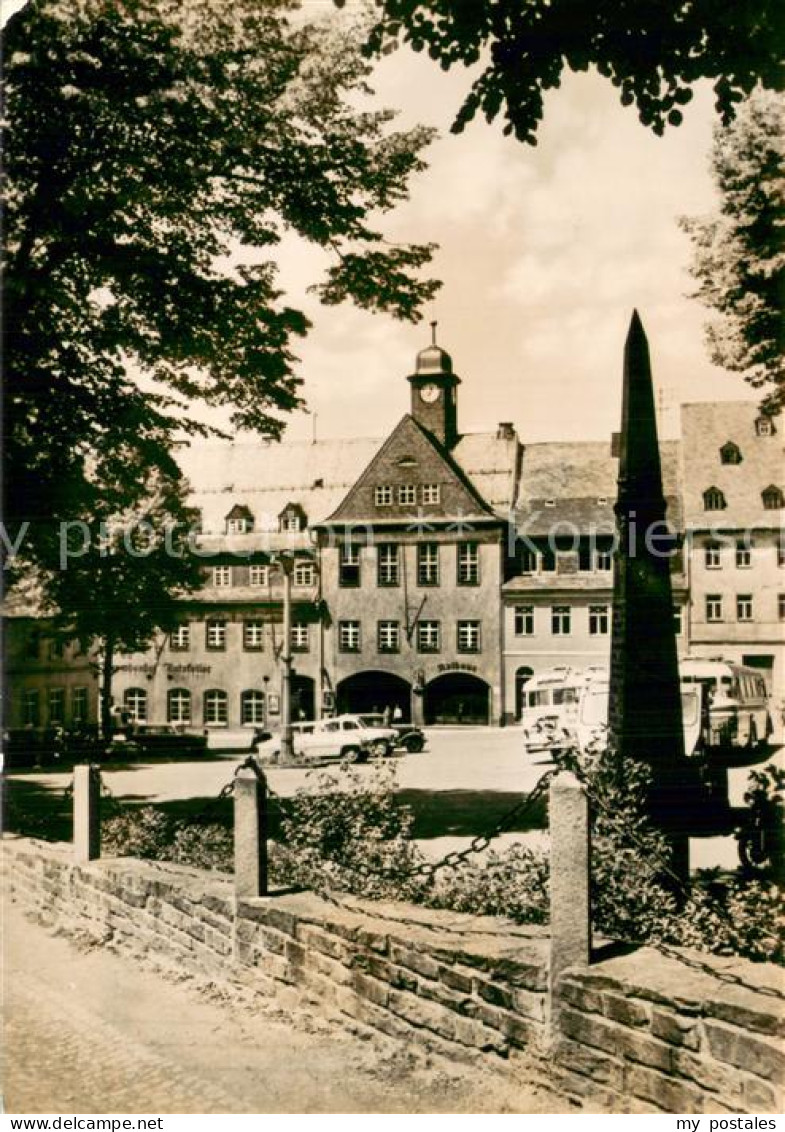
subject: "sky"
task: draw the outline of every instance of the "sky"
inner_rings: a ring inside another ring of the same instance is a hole
[[[441,136],[426,152],[429,169],[411,179],[410,200],[385,217],[383,230],[391,240],[439,244],[430,272],[444,284],[418,326],[344,306],[324,308],[306,291],[325,265],[321,252],[293,241],[282,248],[280,279],[294,304],[301,304],[314,325],[307,340],[296,343],[308,412],[291,415],[286,435],[294,439],[386,434],[409,408],[408,374],[414,370],[416,353],[430,341],[429,319],[438,319],[437,337],[462,380],[459,392],[459,426],[462,431],[493,430],[500,421],[513,421],[524,441],[604,439],[619,426],[623,342],[633,308],[638,308],[649,338],[655,382],[662,399],[662,435],[677,435],[679,402],[754,398],[756,393],[740,379],[709,364],[704,343],[705,309],[690,295],[690,241],[678,227],[678,216],[710,213],[716,202],[708,161],[715,118],[710,87],[698,87],[681,125],[659,138],[639,123],[634,108],[621,108],[616,88],[596,74],[568,75],[559,90],[548,94],[536,148],[502,135],[502,122],[475,121],[462,135],[450,135],[449,127],[471,80],[462,66],[445,74],[428,58],[403,49],[379,63],[373,82],[381,104],[400,109],[399,124],[436,126]],[[18,1],[2,0],[5,18]],[[306,0],[323,10],[325,0]]]

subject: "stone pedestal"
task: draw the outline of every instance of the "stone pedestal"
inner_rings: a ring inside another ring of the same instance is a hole
[[[98,859],[100,855],[100,772],[98,767],[87,765],[75,765],[74,769],[73,788],[73,840],[74,858],[77,863]]]
[[[267,784],[263,772],[246,769],[240,771],[235,778],[234,797],[234,876],[235,894],[238,899],[251,899],[268,894],[268,870],[267,847],[268,828],[267,801]]]
[[[581,784],[572,773],[560,772],[550,786],[550,878],[551,946],[549,980],[552,1002],[558,1001],[555,992],[558,981],[566,968],[589,965],[591,944],[590,891],[590,843],[588,798]]]

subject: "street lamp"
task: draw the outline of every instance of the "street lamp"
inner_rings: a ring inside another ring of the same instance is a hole
[[[294,555],[290,552],[281,552],[271,563],[280,567],[283,578],[283,640],[279,656],[281,663],[281,725],[280,764],[291,764],[294,760],[291,712],[291,671],[292,667],[291,634],[292,625],[291,604],[292,577],[294,565]]]

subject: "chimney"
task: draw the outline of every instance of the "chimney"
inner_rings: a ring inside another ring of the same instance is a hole
[[[497,435],[497,439],[504,440],[511,440],[515,439],[515,429],[512,422],[500,422],[498,426]]]

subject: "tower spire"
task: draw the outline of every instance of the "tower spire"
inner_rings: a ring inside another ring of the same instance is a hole
[[[430,322],[431,330],[431,346],[437,346],[436,337],[436,329],[439,322],[435,319]]]

